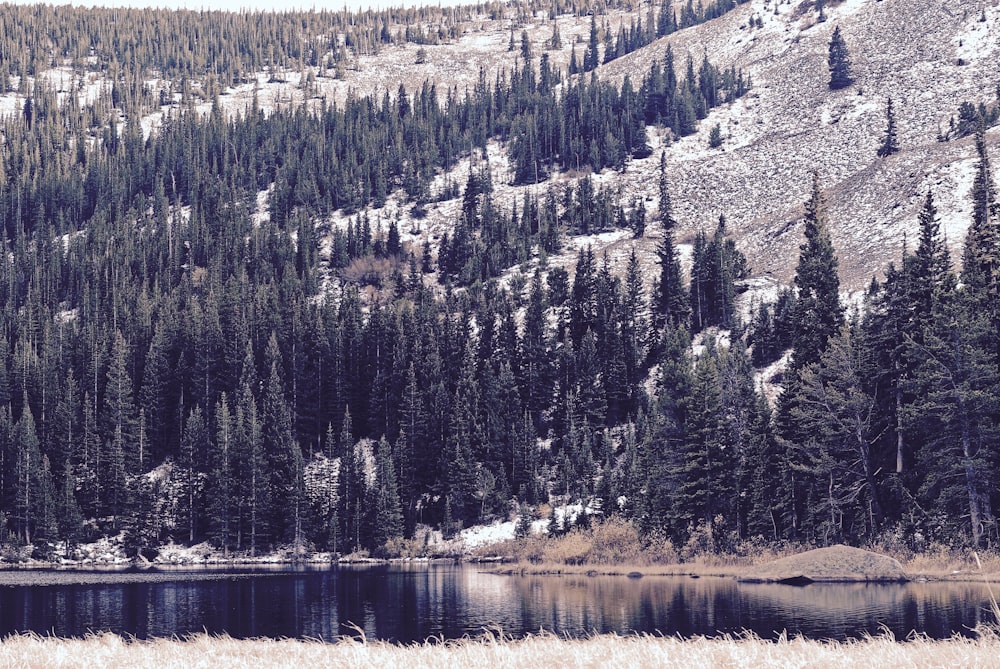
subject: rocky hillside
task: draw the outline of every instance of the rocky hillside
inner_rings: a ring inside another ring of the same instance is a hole
[[[627,74],[637,88],[650,65],[671,44],[680,70],[689,54],[699,64],[704,53],[719,67],[737,66],[752,77],[753,90],[739,101],[713,110],[695,134],[670,144],[659,130],[650,128],[651,157],[630,162],[623,173],[606,170],[595,180],[621,188],[625,204],[641,196],[651,212],[657,207],[656,175],[661,149],[666,152],[682,251],[700,228],[711,230],[721,213],[749,260],[760,287],[790,280],[801,240],[800,220],[813,170],[818,172],[825,188],[844,288],[857,290],[899,256],[906,239],[915,235],[917,210],[926,192],[932,189],[956,261],[972,211],[968,197],[975,151],[970,137],[941,142],[962,103],[996,105],[1000,75],[1000,2],[993,0],[827,0],[822,22],[813,0],[750,0],[720,18],[674,33],[597,69],[600,77],[621,81]],[[349,95],[395,94],[401,85],[412,94],[425,80],[436,84],[440,101],[451,88],[462,96],[482,75],[491,83],[517,63],[521,49],[509,49],[511,35],[528,34],[534,59],[544,53],[556,67],[567,68],[573,50],[579,60],[583,55],[591,17],[566,14],[550,19],[546,11],[529,16],[511,7],[505,16],[494,19],[484,13],[464,24],[458,39],[423,46],[407,43],[385,46],[374,55],[355,55],[338,79],[318,69],[308,87],[302,84],[302,71],[260,72],[256,82],[225,90],[221,100],[234,114],[248,109],[255,91],[264,110],[345,98]],[[410,205],[400,195],[372,214],[374,220],[399,220],[407,242],[417,246],[429,239],[432,246],[454,223],[459,200],[432,204],[421,222],[410,221]],[[626,259],[633,246],[651,268],[660,231],[654,223],[644,239],[633,240],[626,231],[570,240],[562,255],[549,260],[572,270],[577,247],[590,244],[616,261]],[[854,85],[831,92],[826,58],[831,34],[837,26],[845,37],[852,62]],[[504,148],[494,144],[487,157],[500,204],[521,198],[524,188],[539,191],[543,186],[513,187]],[[902,152],[883,160],[875,154],[885,128],[885,102],[893,97]],[[598,25],[614,32],[637,19],[648,21],[649,4],[637,3],[634,12],[615,10],[598,17]],[[73,74],[64,66],[42,74],[62,90]],[[437,183],[464,183],[470,166],[467,159]],[[0,98],[0,114],[20,109],[19,94]],[[718,123],[724,140],[719,148],[709,148],[708,134]],[[143,120],[147,134],[160,123],[166,107]],[[267,217],[267,192],[258,197],[258,218]],[[106,84],[90,75],[87,98]],[[549,41],[557,25],[562,44],[553,50]],[[991,148],[1000,143],[1000,129],[987,134]]]
[[[606,171],[596,179],[618,184],[627,196],[644,196],[650,209],[656,206],[656,173],[660,148],[666,151],[682,243],[702,228],[711,230],[722,213],[761,280],[787,281],[793,272],[801,236],[800,220],[812,172],[817,170],[825,187],[844,287],[857,290],[899,256],[906,238],[915,235],[917,211],[928,188],[933,191],[956,261],[970,216],[969,192],[974,152],[971,138],[939,141],[963,102],[995,104],[1000,76],[995,65],[1000,51],[1000,4],[992,0],[848,0],[828,2],[821,22],[812,1],[752,0],[721,18],[675,33],[598,69],[599,76],[620,80],[628,74],[636,87],[652,62],[671,44],[681,68],[688,53],[698,62],[706,52],[717,66],[735,65],[751,75],[754,89],[745,98],[712,111],[696,134],[664,147],[663,137],[651,130],[652,157],[631,162],[624,173]],[[511,27],[527,30],[538,54],[551,34],[551,22],[543,16],[522,23],[482,20],[454,44],[425,47],[425,63],[415,64],[416,46],[394,47],[359,62],[343,81],[327,82],[330,93],[396,91],[400,82],[411,88],[424,79],[460,89],[473,84],[482,68],[491,80],[497,69],[511,66],[518,54],[507,50]],[[573,241],[557,264],[570,264],[578,245],[589,243],[623,258],[634,244],[650,265],[659,229],[652,225],[646,239],[633,242],[625,233]],[[855,84],[838,92],[828,89],[827,46],[834,29],[839,26],[848,44]],[[433,240],[451,224],[458,202],[432,206],[427,219],[409,239],[418,244],[429,234]],[[565,15],[558,20],[564,46],[548,53],[555,64],[567,64],[574,37],[585,38],[589,20]],[[885,159],[875,155],[886,126],[885,103],[890,95],[894,101],[902,152]],[[489,154],[499,200],[518,197],[522,189],[503,185],[510,177],[501,146]],[[718,123],[725,141],[720,148],[709,149],[708,133]],[[407,219],[407,208],[391,201],[383,215]],[[625,12],[608,16],[611,29],[633,18]],[[992,130],[987,137],[991,148],[1000,143],[1000,132]],[[465,163],[452,176],[461,183],[468,169]],[[584,46],[576,43],[578,59]]]
[[[826,187],[844,284],[856,289],[900,254],[905,235],[914,236],[917,209],[928,188],[933,190],[953,250],[960,248],[970,217],[969,191],[974,150],[970,139],[938,142],[963,101],[990,103],[996,101],[997,58],[1000,47],[1000,3],[979,0],[939,3],[922,0],[848,0],[826,9],[827,21],[818,23],[810,2],[792,3],[752,2],[719,19],[663,40],[673,42],[675,53],[707,51],[715,60],[733,62],[751,74],[755,88],[747,98],[713,112],[697,133],[668,149],[680,218],[689,229],[710,226],[719,213],[725,213],[756,271],[787,279],[793,269],[801,232],[798,222],[807,193],[810,171],[817,170]],[[831,92],[826,59],[830,36],[839,25],[851,54],[855,86]],[[883,160],[875,155],[886,126],[885,103],[888,95],[894,99],[902,152]],[[664,46],[660,42],[608,67],[609,75],[641,70]],[[650,182],[654,164],[635,164],[627,177],[637,187]],[[726,140],[720,149],[708,149],[707,133],[718,122]],[[763,19],[764,28],[748,27],[754,17]],[[1000,143],[996,130],[988,135],[991,147]]]

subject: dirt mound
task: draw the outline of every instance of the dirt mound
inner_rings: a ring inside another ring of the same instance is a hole
[[[838,545],[805,552],[750,569],[737,580],[745,582],[777,582],[793,584],[806,584],[812,582],[898,582],[907,580],[900,563],[895,559],[865,550],[842,545]]]

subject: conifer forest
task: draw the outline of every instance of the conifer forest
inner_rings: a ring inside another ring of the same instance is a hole
[[[121,536],[132,555],[166,543],[210,543],[225,554],[259,555],[284,544],[343,554],[392,555],[392,543],[427,525],[450,537],[464,527],[535,513],[539,506],[580,503],[598,516],[628,518],[648,540],[701,541],[712,552],[735,552],[747,544],[869,545],[889,538],[918,552],[930,544],[996,548],[1000,504],[1000,212],[987,128],[998,120],[995,100],[964,111],[976,152],[968,231],[960,257],[951,257],[931,190],[893,264],[874,275],[859,298],[845,300],[821,163],[793,176],[809,184],[794,280],[766,301],[745,295],[755,263],[716,212],[708,229],[681,239],[670,170],[649,132],[676,139],[694,134],[712,109],[741,100],[758,82],[706,52],[658,46],[660,37],[726,15],[744,0],[657,1],[622,27],[577,0],[535,1],[441,9],[241,13],[2,5],[0,93],[17,101],[0,119],[0,544],[27,546],[41,558],[100,537]],[[307,90],[316,76],[336,78],[359,56],[404,43],[423,48],[452,41],[475,16],[516,17],[516,11],[590,16],[590,28],[564,68],[518,30],[509,31],[515,66],[481,74],[473,87],[407,80],[392,90],[273,106],[257,101],[234,113],[220,101],[229,87],[254,81],[257,72],[301,71]],[[656,241],[655,262],[618,263],[576,239],[616,230]],[[660,160],[652,198],[630,198],[597,178],[639,159]],[[410,242],[429,207],[456,201],[448,233]],[[599,68],[642,48],[656,50],[648,66],[619,78],[599,76]],[[846,40],[830,47],[830,90],[853,86]],[[888,123],[881,161],[899,151],[893,99],[881,96]],[[493,197],[498,182],[527,188],[511,202]],[[377,213],[389,200],[411,212],[405,220]],[[499,145],[510,169],[493,169],[488,155]],[[139,120],[162,110],[162,123],[150,132]],[[61,83],[40,73],[58,64],[68,73]],[[776,374],[776,393],[760,382],[765,368]],[[548,261],[571,252],[570,271]]]

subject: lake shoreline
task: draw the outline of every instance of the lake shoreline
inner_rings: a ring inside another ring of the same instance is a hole
[[[503,576],[567,576],[641,578],[671,577],[740,579],[758,564],[715,564],[699,561],[684,563],[652,565],[644,564],[567,564],[546,562],[538,563],[517,561],[505,556],[465,556],[461,557],[369,558],[316,559],[308,557],[296,560],[267,558],[215,558],[206,561],[149,563],[139,566],[132,562],[102,563],[32,561],[25,563],[0,563],[0,585],[17,585],[15,574],[62,574],[95,575],[97,582],[120,576],[127,576],[136,581],[155,580],[175,574],[194,573],[240,575],[258,575],[270,573],[295,573],[284,571],[292,568],[315,569],[343,567],[356,568],[402,565],[469,564],[481,567],[481,572]],[[903,581],[882,581],[860,575],[856,578],[834,580],[835,583],[952,582],[1000,583],[1000,572],[983,573],[977,570],[954,570],[941,566],[937,569],[907,570]]]

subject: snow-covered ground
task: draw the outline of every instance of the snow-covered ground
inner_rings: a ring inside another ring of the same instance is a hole
[[[953,0],[945,4],[923,0],[848,0],[827,2],[826,21],[819,23],[811,2],[749,1],[716,20],[671,35],[599,68],[600,76],[619,81],[628,74],[637,88],[651,63],[671,44],[680,72],[689,54],[697,65],[706,52],[717,67],[737,66],[752,77],[753,89],[745,98],[712,111],[696,134],[669,145],[660,130],[650,129],[651,157],[631,161],[624,173],[605,171],[594,179],[621,190],[624,202],[644,198],[651,220],[646,238],[633,240],[627,235],[604,235],[570,241],[561,255],[547,258],[551,266],[573,267],[577,248],[590,243],[599,258],[606,249],[613,265],[620,268],[634,246],[651,280],[659,231],[656,221],[656,175],[661,147],[666,153],[680,241],[689,241],[699,229],[712,229],[719,214],[726,214],[729,228],[756,273],[787,282],[791,275],[801,238],[800,221],[813,170],[818,170],[827,196],[832,230],[845,287],[859,288],[900,254],[904,235],[915,236],[916,214],[928,189],[936,195],[943,228],[953,249],[959,249],[969,220],[968,195],[975,155],[971,139],[942,143],[935,141],[963,101],[994,103],[1000,40],[1000,5],[990,0]],[[574,42],[581,59],[590,17],[558,16],[562,48],[546,49],[554,23],[542,12],[533,17],[492,21],[484,17],[465,23],[457,40],[437,45],[389,44],[375,55],[355,57],[340,80],[314,69],[315,83],[308,91],[301,85],[302,71],[259,72],[255,81],[223,91],[220,100],[228,113],[243,113],[256,97],[262,110],[342,100],[349,94],[396,94],[401,82],[411,93],[426,80],[435,84],[441,101],[450,87],[462,96],[483,74],[489,82],[520,59],[519,34],[527,31],[535,59],[545,52],[554,65],[566,68]],[[399,220],[404,242],[416,247],[430,239],[432,247],[454,223],[457,200],[431,204],[425,220],[411,220],[409,205],[396,196],[372,220]],[[856,84],[842,91],[829,91],[826,57],[830,35],[837,25],[847,39]],[[497,204],[508,206],[529,190],[540,194],[547,186],[512,187],[504,149],[494,142],[485,157],[492,174]],[[109,85],[92,73],[78,81],[70,68],[61,65],[41,75],[65,97],[91,100]],[[874,155],[885,126],[884,107],[888,95],[894,99],[902,152],[885,160]],[[463,186],[470,166],[467,158],[432,187],[439,190],[448,179]],[[613,31],[633,20],[634,14],[617,9],[601,19]],[[141,120],[145,133],[153,132],[166,113],[178,113],[166,106]],[[17,112],[24,102],[17,93],[0,97],[0,114]],[[708,132],[716,123],[723,129],[724,145],[709,149]],[[266,194],[258,198],[256,221],[266,220]],[[991,148],[1000,144],[1000,131],[988,133]],[[169,85],[154,79],[147,83],[153,90]],[[507,50],[513,28],[518,48]],[[423,48],[426,62],[416,63],[417,49]]]
[[[695,135],[682,139],[667,150],[676,215],[683,231],[707,227],[721,212],[756,272],[785,280],[791,276],[801,238],[800,221],[813,170],[818,170],[828,199],[831,227],[845,286],[857,289],[901,254],[903,236],[915,237],[917,212],[928,189],[933,189],[952,250],[958,250],[969,222],[967,203],[975,154],[971,139],[941,143],[936,138],[963,101],[994,103],[998,72],[995,65],[1000,51],[1000,6],[984,0],[958,0],[944,4],[922,0],[853,0],[827,4],[827,20],[819,24],[809,2],[777,3],[753,0],[721,18],[671,36],[602,68],[606,76],[637,76],[671,44],[679,64],[690,53],[697,64],[705,52],[717,66],[735,65],[751,75],[754,89],[742,101],[713,110]],[[829,91],[826,59],[831,32],[839,25],[848,44],[856,85],[841,91]],[[875,156],[885,125],[885,100],[890,95],[894,100],[902,152],[885,160]],[[624,180],[631,192],[655,197],[656,153],[650,160],[633,162]],[[708,149],[708,131],[718,122],[726,139],[719,149]],[[994,152],[1000,140],[1000,131],[992,130],[988,140]],[[763,18],[764,28],[750,27],[751,17]]]

